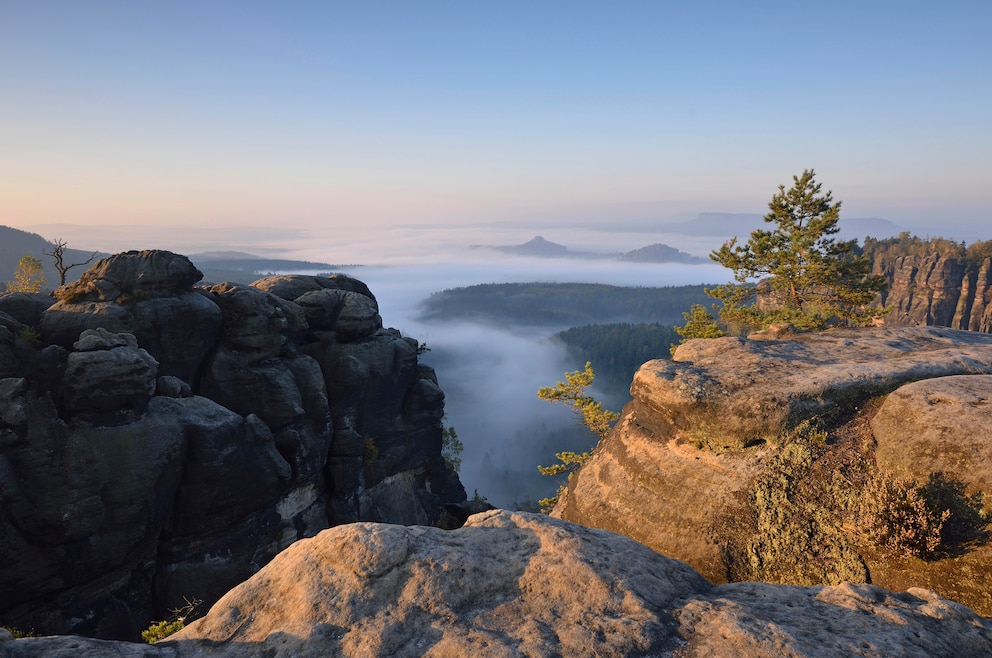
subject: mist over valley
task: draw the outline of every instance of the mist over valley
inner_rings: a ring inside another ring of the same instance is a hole
[[[477,226],[473,227],[399,226],[382,229],[310,229],[306,232],[253,228],[234,230],[131,227],[91,231],[64,225],[45,227],[44,239],[66,238],[71,247],[92,247],[104,253],[163,247],[189,256],[210,282],[233,281],[244,284],[271,273],[323,274],[340,271],[366,283],[377,299],[384,326],[396,328],[428,348],[421,358],[435,369],[446,398],[446,425],[455,429],[464,445],[460,474],[470,496],[476,491],[496,506],[533,508],[533,501],[552,495],[558,484],[537,472],[537,465],[553,463],[556,451],[590,449],[596,440],[567,408],[538,400],[536,390],[562,380],[565,373],[583,368],[586,360],[553,337],[557,332],[577,326],[618,323],[676,323],[691,304],[705,299],[700,286],[728,280],[728,271],[703,258],[714,246],[713,239],[637,230],[619,231],[549,225],[534,227]],[[528,318],[482,299],[489,312],[482,315],[457,302],[431,311],[427,303],[443,293],[478,286],[540,283],[539,318]],[[601,373],[592,393],[609,408],[617,411],[628,399],[629,375],[594,360],[593,367]],[[615,256],[664,242],[673,252],[700,258],[702,264],[621,261]],[[567,249],[566,257],[526,256],[472,245],[523,245],[538,235]],[[695,286],[691,295],[665,307],[662,297],[665,286]],[[40,260],[48,260],[37,245],[20,247],[10,253],[11,270],[24,251],[37,250]],[[669,340],[648,347],[650,358],[668,356]],[[604,286],[614,286],[631,294],[615,295]],[[597,291],[594,297],[584,297],[583,287]],[[86,267],[71,272],[77,278]]]
[[[487,317],[469,314],[452,317],[424,313],[424,302],[441,291],[493,283],[527,283],[534,282],[600,284],[616,286],[680,286],[723,281],[728,277],[722,267],[711,265],[654,264],[491,256],[470,261],[451,259],[444,262],[350,268],[343,271],[364,281],[376,295],[384,324],[417,339],[429,349],[421,359],[435,369],[446,398],[446,425],[455,428],[465,447],[462,455],[461,478],[470,495],[476,491],[497,507],[527,507],[539,499],[552,495],[558,483],[537,473],[537,465],[553,463],[556,451],[591,449],[596,439],[567,408],[538,400],[537,389],[562,380],[564,373],[583,368],[584,360],[571,356],[563,343],[552,339],[555,333],[576,325],[570,322],[536,324],[492,314]],[[591,392],[616,411],[629,399],[626,390],[610,395],[598,385]],[[648,314],[639,318],[628,315],[597,318],[596,323],[656,322],[658,317]],[[669,342],[655,346],[655,357],[668,356]]]
[[[236,231],[149,229],[79,233],[67,226],[49,227],[89,248],[99,238],[109,242],[100,249],[168,248],[191,255],[208,280],[232,280],[247,283],[263,274],[343,272],[366,283],[376,297],[384,324],[418,340],[427,349],[421,359],[435,369],[446,398],[446,425],[455,429],[464,445],[460,475],[470,495],[476,491],[496,506],[533,508],[534,501],[553,494],[557,483],[539,474],[536,465],[553,463],[555,452],[589,450],[596,440],[567,408],[538,400],[536,391],[583,367],[586,359],[554,337],[556,333],[574,327],[620,323],[681,323],[681,313],[697,302],[707,303],[701,287],[730,280],[730,272],[705,258],[723,239],[748,232],[761,219],[758,215],[707,213],[680,223],[660,223],[652,229],[618,221],[610,231],[599,225],[471,226],[406,225],[386,228],[289,231],[250,229]],[[493,287],[539,283],[538,317],[525,317],[487,299],[472,286]],[[608,408],[618,411],[628,400],[629,373],[593,359],[593,368],[601,374],[592,392]],[[657,263],[620,260],[616,257],[657,245],[696,262]],[[601,288],[594,299],[570,283],[635,289],[629,296],[649,300],[638,307],[616,306],[616,296]],[[550,254],[521,255],[521,250],[482,248],[478,245],[553,245]],[[671,340],[641,347],[646,359],[668,357]],[[874,228],[900,228],[881,219]],[[673,286],[695,286],[688,290],[664,290]]]

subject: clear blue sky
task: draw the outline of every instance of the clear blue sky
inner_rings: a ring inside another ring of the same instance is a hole
[[[778,185],[811,166],[852,215],[935,222],[992,223],[992,1],[690,2],[408,2],[88,1],[0,0],[0,223],[19,227],[45,223],[162,223],[206,225],[451,222],[615,212],[628,206],[675,210],[761,212]]]

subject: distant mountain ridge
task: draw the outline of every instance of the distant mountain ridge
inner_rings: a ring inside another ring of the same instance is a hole
[[[754,230],[767,227],[763,215],[750,213],[729,213],[707,212],[701,213],[691,220],[659,226],[659,231],[694,236],[711,236],[717,238],[729,238],[734,236],[745,238]],[[867,218],[843,218],[839,223],[841,237],[845,239],[857,238],[861,240],[867,236],[882,238],[896,236],[906,229],[886,219],[874,217]]]
[[[203,273],[205,281],[220,282],[226,281],[248,284],[266,275],[277,273],[329,273],[347,265],[287,259],[271,259],[240,251],[210,251],[189,256]],[[26,255],[34,256],[42,263],[47,281],[46,289],[58,288],[59,278],[51,257],[44,253],[52,250],[53,244],[40,235],[7,226],[0,226],[0,292],[4,292],[6,282],[12,280],[19,260]],[[68,248],[65,251],[65,263],[85,263],[95,252]],[[67,273],[67,284],[76,281],[87,268],[78,266]],[[111,254],[97,251],[97,257],[102,258]],[[349,268],[358,266],[350,263]]]
[[[541,236],[536,236],[527,242],[519,245],[498,246],[472,245],[470,249],[488,249],[508,254],[544,258],[566,258],[616,260],[628,262],[657,263],[669,263],[674,262],[692,264],[709,262],[661,243],[657,243],[623,253],[604,253],[580,251],[570,251],[566,246],[546,240]]]
[[[272,259],[238,251],[210,251],[188,256],[203,273],[205,281],[220,282],[225,281],[249,284],[265,275],[289,273],[328,273],[346,266],[319,262],[285,259]]]
[[[230,268],[257,271],[263,269],[315,269],[326,270],[343,266],[320,262],[286,259],[274,259],[262,257],[245,252],[233,251],[212,251],[188,256],[195,262],[203,264],[210,263],[221,263]]]

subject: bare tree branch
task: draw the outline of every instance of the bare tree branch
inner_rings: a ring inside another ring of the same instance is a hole
[[[53,242],[53,248],[51,252],[43,252],[44,254],[52,257],[56,269],[59,273],[60,281],[59,286],[65,285],[67,272],[75,267],[89,264],[96,258],[99,252],[94,252],[86,261],[67,265],[64,262],[65,250],[68,243],[60,238],[56,238]]]

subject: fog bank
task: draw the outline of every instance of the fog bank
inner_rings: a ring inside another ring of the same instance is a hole
[[[486,283],[545,281],[599,283],[626,286],[666,286],[727,281],[727,272],[716,265],[641,264],[600,261],[482,257],[473,261],[449,259],[439,262],[341,269],[366,283],[377,298],[384,323],[425,344],[431,350],[423,355],[423,361],[435,368],[441,387],[446,393],[446,424],[455,428],[465,446],[462,458],[461,476],[470,497],[475,489],[493,504],[505,507],[523,506],[554,493],[555,482],[538,474],[536,466],[552,464],[556,451],[589,449],[596,439],[577,423],[576,417],[563,405],[556,405],[537,399],[536,390],[564,379],[564,372],[582,368],[551,336],[565,326],[530,327],[484,324],[453,319],[420,320],[418,305],[432,293],[444,289]]]

